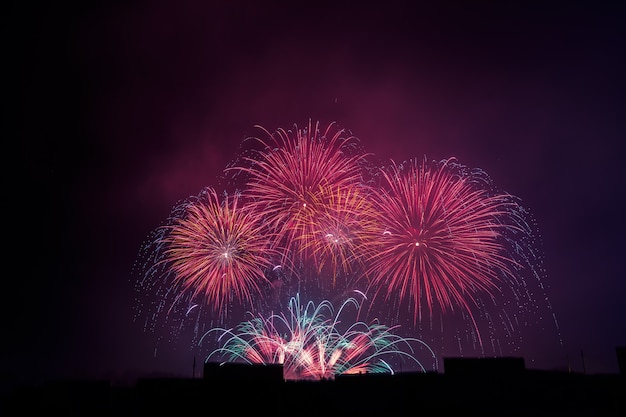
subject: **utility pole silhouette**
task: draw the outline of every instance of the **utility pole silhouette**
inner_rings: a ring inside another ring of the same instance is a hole
[[[586,374],[586,370],[584,356],[582,348],[580,352],[581,356],[582,368],[583,374]]]

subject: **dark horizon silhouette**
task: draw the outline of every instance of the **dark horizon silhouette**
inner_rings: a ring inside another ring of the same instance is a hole
[[[485,415],[537,415],[563,413],[574,416],[579,415],[615,416],[626,411],[626,374],[590,375],[570,372],[527,370],[521,357],[489,358],[456,358],[447,358],[444,372],[413,372],[392,374],[365,374],[339,375],[331,380],[307,381],[287,381],[282,378],[282,365],[256,365],[236,363],[206,363],[202,377],[193,378],[171,377],[140,378],[133,386],[118,387],[104,381],[50,381],[42,386],[21,387],[2,397],[2,409],[6,415],[37,412],[90,416],[127,415],[151,415],[155,413],[185,413],[206,411],[210,404],[227,401],[221,407],[233,407],[237,413],[270,412],[274,415],[291,415],[297,410],[298,415],[318,415],[320,406],[328,414],[357,413],[361,415],[373,415],[403,413],[417,406],[422,415],[439,415],[443,412],[481,413]]]

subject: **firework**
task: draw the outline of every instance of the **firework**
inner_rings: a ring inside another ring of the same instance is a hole
[[[489,347],[494,354],[512,354],[523,337],[520,330],[530,327],[532,316],[542,321],[536,300],[547,300],[541,280],[544,273],[529,218],[514,196],[498,190],[484,171],[463,166],[453,158],[437,162],[411,160],[386,167],[371,167],[353,137],[331,123],[324,131],[310,122],[305,129],[278,130],[273,134],[257,125],[269,138],[249,138],[253,146],[223,172],[239,183],[237,192],[221,197],[211,187],[176,208],[167,225],[157,229],[137,288],[157,298],[147,303],[146,327],[154,331],[163,311],[175,337],[193,320],[193,346],[217,333],[222,346],[208,356],[257,363],[282,363],[286,379],[327,379],[343,373],[393,371],[393,367],[383,356],[405,356],[414,359],[404,347],[419,341],[427,331],[429,347],[441,342],[441,349],[478,350],[482,356]],[[332,315],[333,302],[343,299],[350,288],[364,288],[371,301],[366,312],[352,297],[340,307],[340,312],[353,305],[364,318],[351,321]],[[317,306],[310,302],[302,307],[296,293],[313,300],[328,299]],[[400,331],[420,339],[403,339],[396,331]],[[378,317],[395,327],[379,325]],[[241,321],[245,314],[252,314],[252,320]]]
[[[509,194],[497,192],[486,174],[479,170],[471,170],[449,158],[440,163],[420,164],[412,159],[402,166],[394,163],[387,169],[381,169],[382,182],[376,201],[377,226],[367,253],[369,268],[370,290],[387,301],[404,301],[413,312],[414,322],[421,320],[424,305],[431,315],[435,304],[443,310],[459,307],[472,317],[472,307],[477,294],[483,292],[490,294],[498,291],[498,285],[504,277],[514,278],[518,263],[507,253],[510,249],[506,237],[508,233],[520,233],[526,230],[519,206]]]
[[[313,265],[317,266],[317,274],[324,274],[326,266],[335,283],[339,274],[348,278],[346,285],[351,286],[349,276],[360,274],[364,266],[363,261],[363,253],[367,240],[375,233],[372,228],[375,228],[373,206],[370,197],[371,190],[363,186],[351,189],[344,192],[329,193],[329,199],[325,210],[319,218],[312,237],[307,237],[301,246],[309,254]]]
[[[264,271],[272,267],[272,255],[277,255],[271,246],[272,241],[271,236],[263,225],[257,213],[241,204],[239,195],[226,196],[222,202],[214,189],[209,188],[197,199],[184,204],[183,216],[165,227],[166,232],[161,241],[165,248],[163,261],[167,262],[169,271],[174,275],[172,285],[178,288],[181,294],[191,292],[192,297],[210,305],[215,313],[225,315],[229,304],[234,300],[248,306],[254,306],[256,299],[261,298],[263,293],[260,285],[269,283]]]
[[[394,373],[393,368],[388,359],[408,359],[419,367],[422,372],[426,370],[415,357],[416,347],[424,348],[429,352],[429,356],[434,357],[434,352],[424,343],[414,338],[403,338],[394,334],[394,327],[388,327],[377,322],[369,324],[358,320],[347,326],[345,331],[340,331],[340,316],[350,306],[355,307],[358,313],[360,306],[358,302],[353,296],[344,301],[335,315],[332,303],[326,299],[316,306],[312,301],[302,306],[298,295],[290,299],[288,310],[290,314],[273,314],[266,318],[259,316],[241,323],[233,330],[218,328],[212,329],[207,335],[213,332],[220,333],[219,340],[226,339],[222,347],[215,350],[207,357],[207,361],[216,356],[226,357],[227,361],[242,361],[253,364],[282,364],[285,380],[319,380],[334,379],[336,375],[363,373]]]
[[[259,127],[271,140],[253,138],[261,144],[262,149],[256,150],[253,156],[241,158],[243,163],[226,169],[247,176],[245,192],[255,209],[262,213],[267,224],[275,232],[278,244],[285,249],[283,261],[310,255],[312,251],[320,255],[324,252],[318,244],[320,236],[325,237],[330,233],[334,236],[334,232],[325,231],[329,218],[334,218],[340,212],[349,223],[347,216],[355,214],[356,207],[348,207],[345,202],[354,203],[351,199],[361,186],[362,163],[366,155],[357,150],[356,139],[352,136],[345,136],[345,131],[331,123],[324,132],[320,131],[318,122],[314,127],[310,121],[307,129],[299,129],[295,125],[293,131],[278,129],[274,135]],[[347,266],[349,258],[335,258],[336,264]]]

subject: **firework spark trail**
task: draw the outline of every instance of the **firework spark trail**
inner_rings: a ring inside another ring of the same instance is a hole
[[[279,129],[273,135],[264,128],[257,126],[270,138],[270,142],[259,138],[252,138],[260,143],[264,149],[257,151],[254,157],[244,157],[243,161],[249,163],[230,167],[225,170],[246,174],[248,178],[245,191],[255,209],[263,213],[265,220],[276,233],[278,243],[285,249],[283,263],[298,257],[310,255],[308,248],[316,248],[315,240],[318,233],[323,227],[323,221],[340,209],[336,204],[344,202],[343,197],[337,197],[361,187],[362,179],[362,167],[366,154],[356,151],[356,138],[352,136],[344,136],[346,132],[342,129],[337,129],[334,123],[329,124],[324,132],[320,131],[319,122],[314,125],[309,121],[308,128],[299,129],[294,125],[294,131]]]
[[[272,256],[276,257],[280,254],[271,248],[272,238],[263,224],[257,212],[241,204],[239,195],[225,196],[223,202],[214,189],[208,188],[199,198],[186,203],[181,217],[167,226],[162,242],[165,246],[162,262],[167,262],[169,271],[174,275],[172,285],[178,288],[181,294],[191,292],[191,297],[211,306],[212,310],[222,316],[226,315],[229,304],[234,301],[251,307],[257,304],[257,298],[263,297],[262,284],[270,284],[264,273],[273,266]]]
[[[430,315],[436,303],[443,311],[459,306],[471,314],[475,294],[482,292],[493,293],[504,276],[515,276],[514,269],[519,266],[507,253],[504,235],[511,231],[520,231],[518,207],[511,195],[494,191],[489,180],[482,171],[470,170],[451,159],[432,165],[411,160],[402,166],[394,163],[387,169],[381,169],[384,185],[377,189],[380,195],[376,200],[378,227],[367,254],[368,262],[369,289],[374,292],[374,297],[383,296],[388,301],[391,297],[407,301],[416,322],[422,319],[422,306],[427,306]]]
[[[289,316],[282,314],[272,314],[269,318],[257,317],[241,323],[234,329],[213,328],[205,336],[215,332],[220,333],[219,340],[226,338],[221,348],[215,349],[207,358],[207,363],[213,357],[225,357],[227,361],[242,360],[247,363],[268,364],[266,363],[283,364],[284,380],[313,380],[334,379],[336,375],[360,373],[392,373],[395,372],[387,359],[391,358],[409,359],[423,371],[424,367],[415,357],[416,348],[426,349],[431,358],[435,358],[434,352],[423,342],[417,339],[400,337],[394,334],[395,327],[390,327],[374,322],[370,324],[357,320],[343,332],[339,331],[340,315],[350,304],[360,311],[360,306],[357,300],[351,297],[344,301],[335,315],[332,303],[326,300],[316,305],[309,301],[305,307],[300,305],[299,294],[289,300]]]
[[[293,294],[303,292],[310,300],[343,299],[346,289],[363,287],[371,300],[366,316],[383,317],[390,325],[402,323],[402,331],[422,336],[423,332],[441,333],[442,350],[450,335],[462,353],[464,345],[483,354],[489,345],[496,350],[510,347],[501,345],[497,332],[503,332],[508,345],[522,340],[520,329],[530,326],[527,315],[542,320],[535,303],[546,298],[542,281],[544,273],[528,214],[515,197],[498,190],[484,171],[465,167],[452,158],[441,161],[412,160],[384,167],[369,165],[355,138],[331,123],[323,132],[310,121],[306,129],[278,130],[273,134],[257,125],[270,139],[251,138],[243,142],[257,146],[223,171],[242,186],[229,197],[219,198],[214,189],[208,188],[199,195],[175,207],[167,225],[159,228],[147,252],[137,289],[159,298],[148,307],[154,318],[146,317],[146,328],[155,332],[155,322],[164,315],[178,335],[194,319],[194,341],[215,325],[223,333],[221,339],[232,336],[221,351],[240,359],[286,363],[293,377],[312,377],[346,371],[342,361],[349,361],[352,370],[365,363],[346,359],[373,340],[388,341],[379,334],[396,328],[370,326],[339,337],[331,323],[308,321],[292,310],[289,315],[303,320],[290,323],[285,315],[273,313]],[[243,310],[232,311],[235,304],[259,316],[234,330],[224,330]],[[269,308],[273,312],[266,321],[261,314]],[[288,338],[277,330],[286,326]],[[383,360],[376,364],[389,369]],[[411,313],[411,319],[404,319],[404,313]],[[327,308],[324,301],[317,308]]]

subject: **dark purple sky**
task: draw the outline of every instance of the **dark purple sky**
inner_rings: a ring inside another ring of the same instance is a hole
[[[214,183],[221,170],[235,158],[242,139],[256,132],[254,124],[269,128],[304,126],[310,119],[337,123],[355,133],[366,150],[387,161],[426,156],[431,160],[456,156],[462,164],[484,169],[499,187],[519,197],[538,222],[545,259],[547,292],[560,327],[563,349],[540,355],[533,367],[563,369],[568,357],[575,370],[595,373],[618,372],[615,346],[626,345],[625,281],[622,263],[625,251],[623,142],[626,138],[624,7],[603,2],[515,2],[386,2],[370,7],[305,2],[206,2],[185,0],[174,2],[19,3],[8,8],[3,17],[5,81],[3,115],[6,246],[4,329],[7,366],[3,380],[26,380],[66,376],[120,378],[129,375],[160,373],[190,374],[192,358],[187,351],[162,351],[154,358],[152,341],[133,320],[134,298],[132,268],[143,240],[164,221],[175,204]]]

